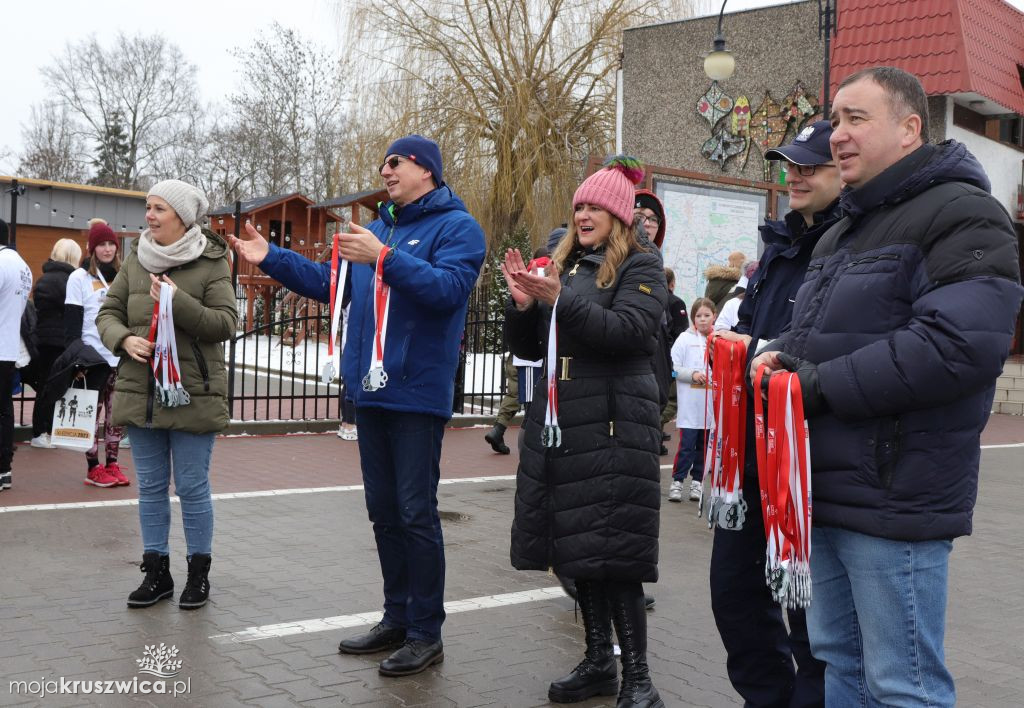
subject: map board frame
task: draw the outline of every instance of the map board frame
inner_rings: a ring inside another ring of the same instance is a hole
[[[770,192],[727,188],[708,182],[701,184],[685,183],[662,179],[654,176],[653,187],[666,210],[666,232],[662,250],[666,267],[672,268],[676,276],[675,293],[690,305],[696,297],[702,297],[706,286],[705,269],[712,264],[726,264],[729,253],[742,250],[748,260],[757,258],[761,246],[758,229],[769,209]]]

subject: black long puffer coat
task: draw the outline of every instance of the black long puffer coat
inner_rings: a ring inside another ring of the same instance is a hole
[[[524,430],[511,537],[511,563],[520,570],[553,569],[561,576],[577,579],[653,582],[657,580],[660,491],[659,451],[661,440],[659,394],[651,363],[656,346],[655,331],[665,310],[667,288],[661,260],[655,253],[635,251],[625,259],[611,288],[598,289],[595,275],[604,258],[603,249],[596,252],[579,251],[566,262],[558,304],[558,374],[570,377],[558,381],[558,417],[562,438],[559,448],[545,448],[541,441],[547,398],[547,380],[538,381]],[[539,359],[545,356],[552,307],[541,304],[521,313],[510,300],[505,312],[510,349],[521,358]]]

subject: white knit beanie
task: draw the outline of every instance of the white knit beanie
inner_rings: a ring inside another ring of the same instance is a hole
[[[204,193],[191,185],[179,180],[170,179],[159,182],[150,189],[147,196],[155,196],[164,199],[174,210],[187,228],[190,228],[206,215],[209,207],[209,203]]]

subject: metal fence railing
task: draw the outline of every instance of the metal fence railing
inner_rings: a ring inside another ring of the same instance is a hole
[[[239,331],[232,340],[224,343],[225,359],[229,371],[230,410],[232,421],[249,421],[330,419],[340,417],[340,386],[337,380],[324,385],[320,373],[328,359],[329,315],[328,307],[279,288],[269,304],[260,297],[255,299],[253,327],[245,331],[243,314],[247,306],[245,290],[239,285],[236,295],[239,313]],[[481,286],[471,293],[456,380],[453,412],[457,415],[495,415],[505,390],[503,370],[502,316],[490,290]],[[36,393],[28,387],[14,398],[16,425],[29,426]]]

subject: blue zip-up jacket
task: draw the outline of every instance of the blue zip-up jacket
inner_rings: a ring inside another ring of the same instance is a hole
[[[469,296],[476,283],[485,255],[484,232],[452,190],[445,184],[399,210],[391,201],[380,208],[380,217],[366,227],[393,250],[384,263],[383,277],[391,292],[383,365],[388,377],[386,386],[374,392],[363,391],[362,381],[370,366],[375,327],[373,310],[374,265],[354,263],[350,271],[351,297],[347,338],[341,370],[355,405],[435,415],[448,419],[452,416],[455,379]],[[296,293],[327,303],[330,291],[330,264],[313,262],[293,252],[273,245],[259,268]]]
[[[948,539],[971,533],[978,481],[981,433],[990,414],[996,380],[1008,354],[1022,295],[1016,239],[1009,214],[989,193],[990,182],[976,159],[959,142],[922,146],[856,190],[848,190],[841,196],[842,219],[820,239],[796,299],[791,328],[770,346],[818,364],[819,381],[829,412],[809,419],[814,523],[894,540],[913,541]]]
[[[802,214],[791,210],[781,221],[766,220],[759,230],[765,247],[755,273],[751,278],[740,306],[734,331],[753,337],[748,349],[752,356],[761,339],[772,339],[780,335],[790,324],[796,294],[802,284],[813,250],[819,239],[840,217],[838,197],[833,203],[814,216],[814,223],[808,227]]]

